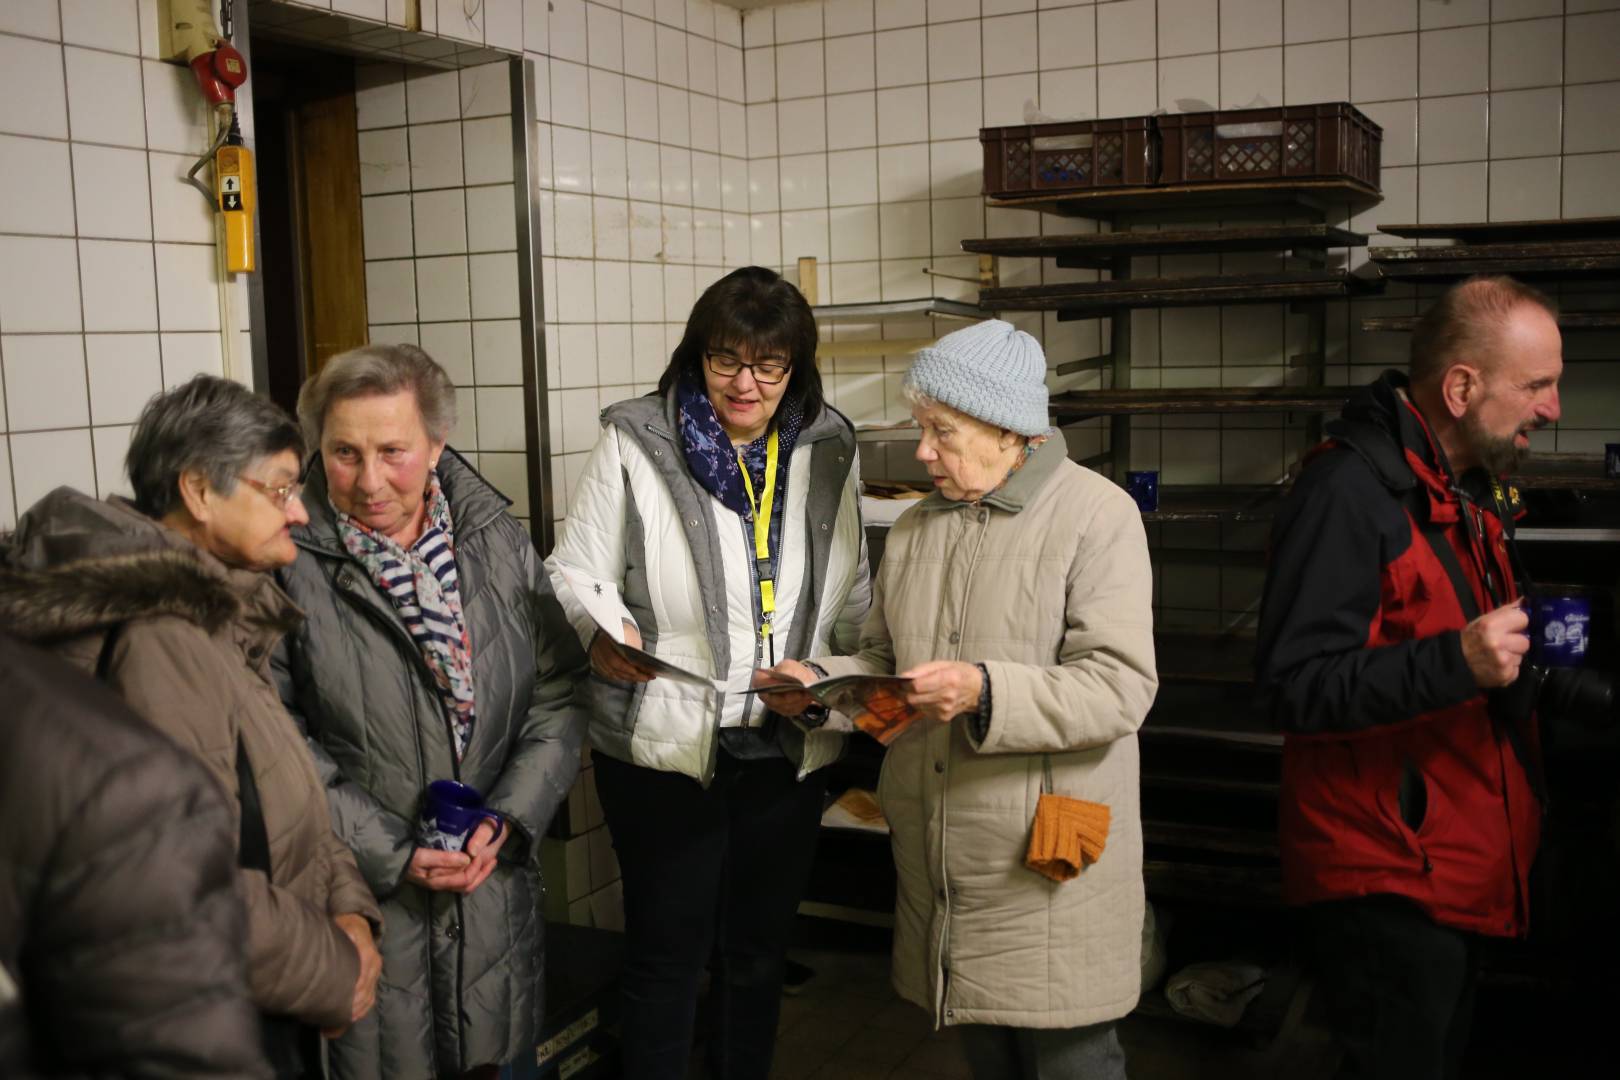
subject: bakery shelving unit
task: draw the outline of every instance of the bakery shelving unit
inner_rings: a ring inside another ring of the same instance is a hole
[[[1109,389],[1056,394],[1052,405],[1060,423],[1090,416],[1111,416],[1108,459],[1087,464],[1111,465],[1118,480],[1129,462],[1130,415],[1160,413],[1303,412],[1317,414],[1340,407],[1349,389],[1323,386],[1326,301],[1374,291],[1377,284],[1327,265],[1329,249],[1365,245],[1366,236],[1326,223],[1329,203],[1376,200],[1376,192],[1352,180],[1275,180],[1146,188],[1109,188],[1025,198],[987,199],[988,204],[1107,222],[1111,231],[1056,236],[964,240],[964,251],[1001,257],[1051,258],[1057,267],[1104,271],[1106,280],[980,290],[980,305],[988,310],[1053,310],[1061,320],[1104,317],[1110,321],[1109,349],[1098,356],[1055,363],[1060,376],[1092,368],[1110,373]],[[1251,389],[1132,389],[1129,311],[1135,309],[1286,302],[1307,315],[1310,346],[1289,365],[1304,374],[1304,385]],[[1133,259],[1147,256],[1243,252],[1292,253],[1306,268],[1234,275],[1142,278],[1132,274]],[[1131,231],[1131,226],[1188,217],[1196,223],[1218,215],[1219,227],[1168,224],[1153,231]],[[1317,221],[1293,224],[1251,223],[1245,219],[1280,212],[1315,217]]]

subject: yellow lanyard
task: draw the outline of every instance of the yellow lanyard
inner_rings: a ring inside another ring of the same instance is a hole
[[[737,449],[737,458],[753,518],[757,574],[759,585],[762,619],[760,630],[762,639],[769,640],[772,634],[772,616],[775,610],[770,547],[770,528],[779,457],[779,437],[777,429],[772,429],[767,443],[766,468],[762,498],[757,502],[742,447]]]

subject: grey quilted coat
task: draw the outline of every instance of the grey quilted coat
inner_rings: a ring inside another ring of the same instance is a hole
[[[391,603],[341,545],[319,458],[310,466],[305,501],[312,520],[294,532],[300,558],[278,576],[307,617],[300,630],[289,637],[276,665],[284,701],[304,726],[326,786],[336,831],[351,848],[383,908],[382,969],[376,1010],[332,1046],[331,1071],[342,1080],[418,1080],[511,1060],[533,1049],[541,1013],[540,838],[578,773],[585,720],[574,704],[573,685],[585,666],[578,639],[562,615],[528,535],[506,511],[506,500],[454,452],[446,450],[437,470],[451,509],[458,573],[474,658],[476,720],[464,757],[457,763],[443,708],[421,655]],[[454,777],[477,788],[514,828],[494,874],[470,896],[425,890],[405,881],[421,796],[429,781]]]

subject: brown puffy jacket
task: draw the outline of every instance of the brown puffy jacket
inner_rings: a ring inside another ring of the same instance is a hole
[[[0,830],[0,1075],[8,1078],[84,1076],[203,1078],[268,1076],[240,951],[245,915],[236,891],[233,821],[224,797],[204,769],[93,681],[60,660],[8,637],[0,638],[0,818],[7,826]]]
[[[332,830],[324,792],[308,750],[270,681],[269,655],[299,613],[269,576],[231,568],[117,498],[100,502],[64,487],[45,497],[21,519],[0,578],[0,626],[42,644],[87,671],[94,670],[110,629],[119,628],[106,659],[106,680],[135,711],[202,761],[229,796],[233,838],[240,834],[236,748],[240,738],[257,786],[270,847],[271,873],[239,868],[238,889],[246,905],[248,974],[254,1003],[263,1011],[323,1027],[347,1025],[358,968],[357,953],[331,917],[355,912],[380,926],[380,912],[349,851]]]

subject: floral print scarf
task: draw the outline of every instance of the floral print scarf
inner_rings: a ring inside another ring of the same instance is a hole
[[[723,428],[701,381],[687,377],[680,380],[676,387],[680,441],[687,466],[698,483],[730,509],[741,516],[749,514],[748,500],[732,441]],[[787,464],[802,427],[803,415],[802,398],[796,397],[781,403],[774,421],[779,432],[778,492],[785,488]],[[743,454],[756,494],[763,489],[769,435],[768,431],[744,447]]]

